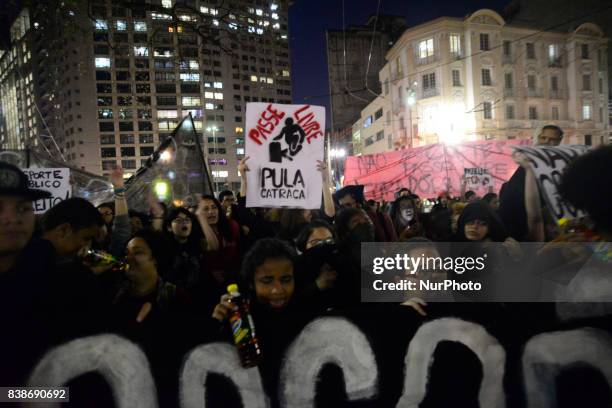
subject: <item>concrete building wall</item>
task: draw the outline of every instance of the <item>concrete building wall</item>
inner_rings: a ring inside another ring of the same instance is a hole
[[[610,128],[607,122],[608,76],[605,53],[596,51],[606,48],[607,40],[597,26],[586,24],[569,34],[543,31],[507,25],[498,13],[488,10],[481,10],[464,19],[442,18],[407,30],[387,54],[387,63],[380,73],[383,90],[388,82],[392,116],[395,149],[441,142],[452,143],[474,140],[532,138],[544,124],[560,125],[566,133],[565,143],[583,143],[596,145],[605,141]],[[583,46],[588,47],[588,53],[583,55]]]
[[[222,27],[236,33],[236,37],[224,36],[220,44],[203,43],[203,37],[187,30],[180,18],[191,18],[186,14],[173,21],[171,16],[148,9],[124,9],[104,0],[93,3],[90,12],[95,21],[86,16],[85,10],[75,10],[78,27],[53,39],[37,38],[34,49],[36,85],[35,93],[42,115],[67,161],[79,167],[97,174],[106,174],[116,164],[121,164],[128,174],[136,170],[162,139],[167,137],[184,116],[191,112],[194,117],[197,132],[201,135],[206,158],[219,189],[238,187],[237,163],[244,155],[244,135],[246,102],[291,103],[290,63],[287,19],[290,2],[286,0],[257,1],[233,0],[230,6],[241,19],[234,26]],[[207,1],[194,1],[196,9],[213,21],[220,11]],[[174,2],[155,2],[158,9]]]

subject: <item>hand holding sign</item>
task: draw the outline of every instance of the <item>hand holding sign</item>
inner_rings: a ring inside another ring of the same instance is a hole
[[[237,169],[241,177],[245,178],[246,176],[246,172],[248,172],[250,170],[247,164],[246,165],[247,160],[248,162],[249,156],[245,156],[239,163]]]

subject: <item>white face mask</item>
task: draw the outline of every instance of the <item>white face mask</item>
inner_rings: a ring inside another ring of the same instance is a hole
[[[410,222],[414,217],[414,209],[411,208],[401,209],[400,215],[403,220],[407,222]]]

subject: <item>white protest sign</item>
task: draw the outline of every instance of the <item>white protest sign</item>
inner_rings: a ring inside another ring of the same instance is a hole
[[[492,185],[492,180],[486,168],[464,168],[464,175],[466,182],[466,188],[471,189],[487,188]]]
[[[42,214],[55,205],[71,196],[70,173],[70,168],[29,168],[23,170],[28,178],[30,188],[35,189],[45,190],[51,193],[52,197],[36,200],[33,204],[35,214]]]
[[[247,136],[245,144],[246,154],[250,158],[247,164],[250,170],[247,174],[247,192],[246,201],[247,207],[286,207],[306,209],[320,209],[322,195],[322,175],[317,169],[317,160],[323,161],[324,155],[324,137],[325,115],[324,107],[305,105],[292,105],[261,103],[247,103]]]
[[[564,218],[571,219],[585,216],[585,213],[575,208],[561,197],[558,190],[560,185],[564,168],[579,156],[585,153],[589,148],[588,146],[578,145],[563,145],[561,146],[538,146],[528,147],[518,146],[514,147],[515,152],[523,153],[527,158],[535,175],[540,193],[551,213],[557,220]]]

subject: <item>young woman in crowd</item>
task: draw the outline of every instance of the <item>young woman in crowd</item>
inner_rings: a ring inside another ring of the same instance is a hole
[[[202,260],[202,265],[205,266],[209,273],[221,287],[225,287],[228,281],[232,281],[237,274],[240,264],[240,256],[239,247],[240,233],[238,224],[233,220],[228,220],[219,201],[211,195],[205,195],[200,200],[196,214],[197,219],[204,235],[204,242]]]
[[[313,309],[324,310],[333,304],[333,292],[338,276],[338,271],[341,267],[336,235],[333,226],[322,220],[315,220],[305,226],[296,239],[296,246],[300,253],[296,265],[297,272],[296,277],[298,284],[302,289],[298,294],[300,301],[312,305]]]
[[[416,201],[410,196],[399,196],[394,202],[391,208],[391,213],[390,215],[397,233],[398,239],[400,241],[409,239],[413,237],[424,235],[424,230],[419,218],[419,213]]]
[[[173,208],[168,213],[165,219],[161,225],[161,231],[166,239],[167,244],[164,249],[169,259],[169,268],[161,273],[164,279],[186,289],[195,299],[195,292],[201,284],[202,277],[200,257],[205,244],[203,236],[195,217],[185,208]],[[154,225],[158,224],[159,220],[154,217]]]
[[[244,258],[241,273],[242,282],[239,286],[239,292],[251,300],[251,312],[256,329],[257,337],[262,347],[263,359],[261,367],[263,373],[262,378],[271,380],[264,385],[269,395],[276,395],[276,386],[282,358],[289,344],[313,316],[309,308],[300,308],[295,301],[296,285],[294,268],[296,257],[294,249],[285,241],[277,239],[262,239],[254,245]],[[213,311],[212,317],[227,327],[225,322],[233,307],[229,295],[223,295]]]
[[[302,229],[313,219],[312,210],[294,209],[281,209],[280,216],[280,228],[277,237],[284,240],[289,241],[292,245],[295,244],[295,240]]]
[[[485,202],[495,211],[498,211],[500,203],[498,195],[495,193],[491,192],[486,194],[485,194],[482,199]]]
[[[114,298],[112,310],[114,330],[142,347],[149,359],[156,384],[162,388],[159,394],[166,404],[175,405],[174,399],[178,385],[178,374],[182,356],[193,347],[203,341],[206,330],[204,320],[196,317],[190,297],[184,289],[172,283],[165,281],[162,277],[169,267],[169,262],[165,239],[160,234],[144,230],[136,234],[126,245],[126,260],[129,267],[124,273],[125,280]]]
[[[458,280],[481,282],[486,289],[477,293],[465,292],[468,297],[492,300],[499,291],[507,290],[509,286],[503,287],[520,281],[518,276],[509,276],[501,271],[519,270],[516,268],[510,269],[511,265],[517,265],[521,261],[522,255],[520,244],[509,236],[501,221],[486,202],[479,200],[466,205],[459,217],[455,237],[457,243],[453,247],[453,257],[477,258],[486,256],[486,267],[481,270],[474,270],[460,274],[453,274],[454,278]]]

